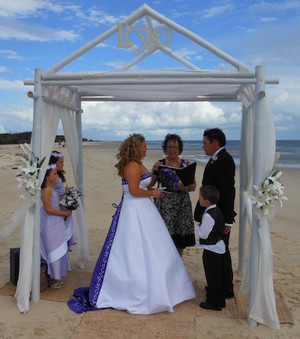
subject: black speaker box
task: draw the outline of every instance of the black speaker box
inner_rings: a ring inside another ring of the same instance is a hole
[[[20,248],[10,248],[10,281],[15,285],[17,285],[18,278],[19,272],[19,264]]]
[[[10,280],[12,284],[17,285],[19,273],[19,264],[20,252],[20,248],[10,248]],[[45,260],[41,259],[41,285],[44,280],[44,276],[46,277],[47,268],[47,264]],[[41,287],[43,291],[47,288],[43,286],[41,286]]]

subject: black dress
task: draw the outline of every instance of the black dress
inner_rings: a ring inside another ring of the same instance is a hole
[[[184,248],[195,245],[194,223],[191,200],[188,192],[174,191],[176,192],[163,192],[161,199],[155,199],[155,204],[167,226],[167,227],[176,247],[184,249]],[[184,167],[189,165],[188,161],[182,159],[180,167]],[[165,158],[159,161],[165,166]],[[164,186],[164,183],[161,184]]]

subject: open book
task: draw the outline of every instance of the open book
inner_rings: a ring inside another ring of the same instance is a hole
[[[196,167],[197,163],[195,162],[185,167],[180,167],[180,168],[163,165],[159,165],[158,170],[158,172],[163,168],[172,170],[177,175],[180,180],[184,185],[185,186],[187,186],[193,183],[195,179],[195,175]]]

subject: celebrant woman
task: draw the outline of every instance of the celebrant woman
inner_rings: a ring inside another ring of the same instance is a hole
[[[74,298],[68,302],[69,307],[74,311],[79,313],[91,310],[110,308],[127,311],[132,314],[150,314],[167,311],[172,313],[174,305],[195,297],[193,285],[169,234],[164,222],[152,201],[152,197],[159,199],[162,194],[161,190],[155,189],[147,190],[148,185],[151,181],[151,174],[145,167],[142,162],[147,150],[145,139],[141,134],[131,134],[120,146],[117,156],[119,162],[115,165],[122,180],[123,195],[113,219],[107,236],[94,270],[89,288],[80,288],[74,291]]]
[[[163,193],[161,199],[155,199],[155,204],[158,209],[168,228],[169,232],[181,257],[183,254],[183,250],[187,247],[195,245],[194,223],[191,200],[188,192],[195,191],[196,185],[195,181],[186,187],[175,175],[170,175],[161,168],[159,169],[160,164],[161,165],[174,168],[181,168],[189,166],[190,162],[179,157],[183,150],[183,142],[180,136],[176,134],[167,134],[162,145],[162,149],[166,156],[165,158],[158,161],[154,164],[152,171],[153,173],[152,180],[150,187],[154,186],[157,181],[166,189]],[[170,186],[170,181],[173,181],[171,189]]]

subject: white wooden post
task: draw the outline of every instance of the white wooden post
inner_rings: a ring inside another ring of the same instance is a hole
[[[36,157],[41,159],[42,121],[42,108],[43,104],[42,99],[42,89],[41,80],[42,70],[36,68],[35,73],[34,93],[36,94],[36,99],[34,100],[33,119],[32,144],[32,150]],[[38,303],[40,299],[40,267],[41,263],[40,248],[40,194],[38,194],[37,200],[35,204],[34,217],[33,252],[33,268],[32,291],[32,300],[34,303]]]
[[[265,93],[265,70],[264,66],[256,66],[256,78],[257,80],[255,88],[255,101],[254,124],[253,156],[253,184],[259,186],[263,180],[265,175],[264,170],[264,166],[260,165],[264,163],[264,156],[262,144],[264,141],[264,134],[266,133],[262,118],[264,113],[261,103],[260,93]],[[250,277],[249,300],[249,315],[255,302],[256,295],[259,267],[260,246],[259,245],[259,235],[258,231],[259,223],[258,219],[254,211],[252,214],[252,224],[250,244]],[[250,318],[248,318],[249,325],[253,327],[257,326],[257,322]],[[257,194],[254,191],[253,194]]]
[[[82,142],[82,111],[81,109],[76,111],[76,117],[75,115],[76,123],[79,149],[78,152],[79,152],[78,157],[78,163],[77,174],[79,183],[78,188],[82,195],[80,198],[83,205],[84,207],[84,199],[83,194],[84,196],[83,187],[83,161]],[[81,108],[81,100],[82,99],[78,98],[76,107],[77,106]]]
[[[245,206],[247,202],[246,203],[246,198],[244,193],[247,189],[248,175],[247,171],[246,148],[246,130],[247,125],[246,121],[247,117],[247,113],[245,109],[245,105],[243,103],[242,110],[242,115],[241,138],[240,161],[240,202],[239,225],[239,240],[238,271],[243,273],[243,269],[245,258],[245,250],[246,228],[246,218],[247,218]]]

